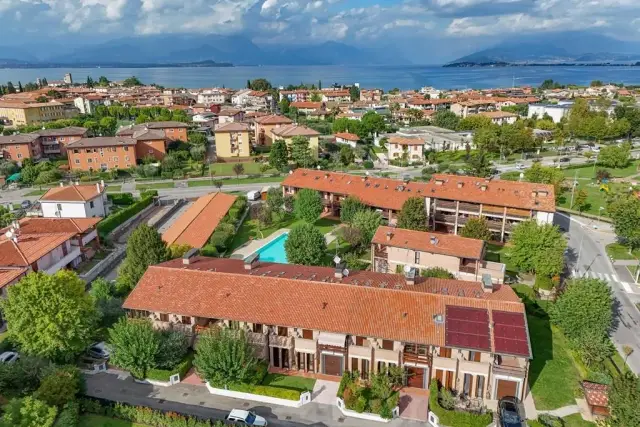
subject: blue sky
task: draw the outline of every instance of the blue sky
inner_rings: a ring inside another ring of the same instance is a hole
[[[56,42],[74,45],[132,35],[183,33],[208,34],[243,34],[260,44],[295,44],[337,41],[360,46],[380,46],[399,49],[404,55],[413,53],[419,56],[452,57],[520,35],[573,30],[588,30],[628,40],[640,40],[640,0],[0,0],[0,14],[3,24],[0,29],[1,45],[15,45],[20,42]]]

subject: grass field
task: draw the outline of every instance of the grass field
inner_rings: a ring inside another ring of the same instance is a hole
[[[579,414],[574,414],[563,418],[564,423],[564,427],[595,427],[597,424],[582,419],[582,416],[578,413]]]
[[[308,391],[312,391],[315,384],[316,380],[312,378],[306,378],[302,377],[278,374],[267,374],[261,384],[265,385],[294,390],[302,392]]]
[[[586,206],[583,212],[594,215],[608,216],[606,209],[608,194],[606,191],[601,191],[601,186],[584,180],[579,180],[574,195],[574,200],[579,191],[583,190],[587,193]],[[571,191],[567,191],[558,198],[557,206],[570,209],[571,199]],[[606,185],[610,192],[621,191],[625,191],[628,189],[628,185],[617,183],[610,183]],[[606,208],[601,210],[600,207]],[[572,208],[577,210],[575,206]]]
[[[625,178],[633,175],[640,174],[639,166],[640,168],[640,161],[632,161],[627,167],[619,169],[607,168],[596,165],[594,171],[594,166],[590,165],[583,168],[569,169],[564,169],[563,172],[566,177],[571,178],[577,175],[578,179],[595,179],[595,172],[600,169],[605,169],[610,173],[613,178]]]
[[[234,173],[233,168],[236,163],[215,163],[210,165],[210,169],[213,176],[236,176],[235,171]],[[275,173],[277,172],[274,168],[270,168],[265,171],[261,170],[263,163],[251,162],[245,162],[241,163],[244,169],[243,175],[249,175],[271,173]]]
[[[163,182],[159,183],[141,184],[136,184],[136,190],[142,191],[150,189],[161,189],[174,188],[175,184],[174,182]]]
[[[117,192],[121,192],[122,186],[120,185],[108,185],[107,188],[107,193]]]
[[[254,183],[278,183],[283,181],[285,176],[279,176],[275,177],[271,176],[265,176],[267,177],[247,178],[242,178],[238,179],[232,178],[226,179],[216,179],[216,177],[212,177],[212,180],[192,180],[188,181],[188,187],[200,187],[213,186],[212,182],[219,180],[223,183],[223,187],[227,185],[256,184]]]
[[[629,252],[629,248],[625,246],[618,243],[613,243],[606,246],[607,255],[615,260],[634,260],[640,258],[640,250],[636,250],[631,255]]]
[[[485,260],[495,262],[505,263],[506,272],[512,275],[518,274],[519,270],[510,260],[506,254],[508,247],[504,245],[503,246],[489,243],[487,245],[487,249],[485,257]]]
[[[106,417],[102,416],[94,415],[81,415],[78,427],[146,427],[145,425],[123,420]]]
[[[25,194],[25,196],[38,196],[43,195],[49,190],[47,189],[44,189],[40,190],[33,190]]]

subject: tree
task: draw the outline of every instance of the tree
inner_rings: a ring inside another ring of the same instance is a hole
[[[367,135],[370,134],[380,133],[385,131],[386,127],[383,117],[379,114],[374,111],[369,111],[363,115],[361,119],[361,122]]]
[[[273,223],[273,213],[271,207],[267,204],[263,204],[258,207],[256,218],[259,222],[260,228],[264,229]]]
[[[322,100],[322,95],[318,92],[316,91],[311,93],[310,100],[312,102],[321,102]]]
[[[42,401],[29,396],[19,399],[12,399],[4,408],[4,413],[1,420],[0,427],[52,427],[55,421],[57,413],[57,408],[48,405]]]
[[[44,103],[48,102],[48,98],[45,96],[42,95],[36,98],[36,102],[40,103]]]
[[[281,188],[271,187],[267,192],[267,202],[266,200],[267,205],[274,214],[281,218],[284,214],[284,197]]]
[[[308,137],[297,135],[292,138],[290,150],[290,155],[291,159],[297,166],[302,167],[308,167],[312,165],[314,161],[313,161]]]
[[[271,145],[271,150],[269,154],[269,165],[274,168],[281,172],[285,172],[288,168],[288,152],[286,142],[283,140],[277,140]]]
[[[115,118],[111,117],[105,117],[101,119],[100,120],[99,125],[101,129],[104,136],[111,136],[115,135],[117,125],[117,121]]]
[[[222,180],[215,180],[213,184],[217,189],[219,193],[222,187],[223,187],[224,183]]]
[[[615,233],[618,237],[622,239],[624,243],[634,249],[640,248],[640,200],[633,196],[618,197],[608,205],[607,209],[613,221]]]
[[[279,103],[280,114],[285,114],[285,115],[289,113],[290,103],[289,99],[286,96],[282,98],[282,99]]]
[[[467,174],[478,177],[487,177],[491,176],[493,170],[491,162],[486,154],[481,148],[479,151],[471,155],[466,162],[465,171],[466,169]]]
[[[188,244],[177,244],[175,243],[169,246],[168,247],[169,255],[169,259],[175,259],[182,258],[188,251],[192,249],[192,247]]]
[[[627,372],[614,378],[613,383],[609,391],[609,406],[611,413],[610,421],[612,426],[621,427],[635,426],[640,425],[640,405],[637,404],[640,400],[640,377],[631,372]]]
[[[195,348],[196,352],[194,364],[199,375],[214,387],[222,387],[232,384],[249,383],[253,380],[258,361],[251,346],[248,342],[243,331],[235,331],[227,329],[210,329],[201,334]]]
[[[47,405],[61,407],[75,399],[82,389],[84,381],[81,373],[78,368],[71,366],[55,367],[49,374],[44,377],[37,391],[34,393],[34,397],[46,403]]]
[[[244,173],[244,167],[241,163],[237,163],[233,165],[233,170],[237,177],[238,178],[240,177],[238,176]]]
[[[347,166],[354,162],[355,158],[355,155],[351,147],[347,145],[341,145],[341,146],[339,154],[341,163],[345,166]]]
[[[20,92],[20,93],[24,92],[23,87],[20,81],[18,83],[18,92]]]
[[[356,213],[366,209],[365,205],[355,196],[349,196],[341,201],[340,218],[341,222],[351,224]]]
[[[191,158],[195,161],[200,161],[204,160],[207,150],[205,146],[206,145],[193,145],[189,150],[189,151]]]
[[[440,127],[453,130],[457,129],[460,118],[454,113],[448,110],[441,110],[432,115],[432,121],[434,125]]]
[[[15,219],[15,215],[8,210],[8,209],[3,206],[0,206],[0,228],[6,227],[10,225]]]
[[[453,279],[456,277],[448,270],[444,268],[440,267],[432,267],[434,268],[421,269],[421,276],[427,278]]]
[[[125,313],[122,307],[122,299],[117,297],[116,296],[116,292],[115,285],[101,277],[91,282],[91,287],[90,294],[94,300],[98,315],[98,321],[100,326],[105,327],[109,327],[125,314]]]
[[[353,133],[357,135],[361,138],[364,138],[369,135],[367,130],[361,121],[344,118],[335,119],[332,125],[332,132],[335,133],[348,132]]]
[[[66,270],[61,270],[51,276],[41,272],[29,274],[8,289],[8,297],[0,303],[2,307],[4,316],[7,321],[10,335],[24,353],[61,361],[71,360],[74,356],[86,349],[92,338],[97,319],[97,313],[91,297],[85,293],[85,283],[73,272]]]
[[[128,239],[126,251],[126,256],[119,270],[118,286],[122,291],[127,292],[134,288],[148,267],[168,260],[169,255],[166,247],[166,243],[162,240],[161,235],[153,228],[145,224],[141,224],[136,228]]]
[[[156,366],[156,358],[160,349],[160,340],[151,323],[148,319],[131,319],[121,318],[109,331],[109,336],[108,341],[112,351],[110,358],[111,363],[124,369],[129,370],[134,377],[140,379],[145,379],[148,371]]]
[[[7,84],[7,93],[10,94],[15,94],[16,92],[16,90],[12,82],[10,80]]]
[[[271,83],[267,80],[263,78],[259,78],[253,80],[249,82],[249,88],[255,91],[268,91],[272,89],[272,87]]]
[[[369,245],[376,231],[382,222],[382,217],[379,212],[368,209],[364,209],[356,212],[353,216],[351,225],[360,232],[362,244]]]
[[[141,86],[144,84],[135,76],[131,76],[122,82],[122,86],[126,87]]]
[[[567,243],[557,227],[550,224],[539,224],[534,220],[530,220],[519,223],[513,230],[511,241],[511,247],[509,251],[509,257],[515,266],[526,272],[533,272],[548,277],[560,274],[564,266],[564,253]]]
[[[574,202],[574,206],[579,210],[577,211],[582,212],[586,207],[588,203],[587,202],[588,193],[583,189],[580,190],[579,190],[576,196]]]
[[[399,214],[398,215],[398,222],[397,226],[400,228],[419,231],[427,231],[427,218],[425,208],[424,199],[420,197],[411,197],[405,201]]]
[[[561,187],[564,177],[563,171],[552,167],[544,167],[538,162],[534,162],[532,166],[524,171],[524,179],[528,182],[554,185],[554,191],[557,197],[562,191]]]
[[[491,126],[492,122],[490,118],[486,116],[478,115],[471,115],[461,120],[458,124],[458,130],[475,130],[480,128],[487,127]]]
[[[159,347],[155,362],[156,367],[160,369],[170,370],[178,366],[187,354],[189,346],[189,341],[187,337],[183,332],[175,330],[166,330],[168,331],[155,332],[159,334]]]
[[[352,102],[359,101],[360,99],[360,88],[354,85],[349,88],[349,92],[350,96]]]
[[[310,224],[314,223],[318,220],[323,209],[321,196],[319,192],[309,189],[302,189],[297,194],[294,203],[294,210],[295,216]]]
[[[605,167],[614,168],[623,168],[627,166],[630,160],[631,145],[626,143],[619,146],[614,145],[603,147],[597,157],[597,164]]]
[[[204,134],[197,132],[190,132],[188,135],[188,139],[191,144],[205,146],[208,142],[206,137]]]
[[[326,251],[326,240],[320,230],[312,225],[307,223],[303,223],[296,226],[290,231],[288,237],[285,242],[285,250],[287,257],[287,261],[292,264],[311,265],[321,265]]]
[[[602,81],[600,80],[594,80],[590,82],[590,87],[599,87],[604,85]]]
[[[100,76],[98,80],[98,86],[104,87],[109,86],[110,82],[105,76]]]
[[[488,241],[492,240],[492,234],[489,228],[487,220],[483,217],[479,218],[472,218],[468,220],[462,229],[460,235],[464,237],[481,240]]]

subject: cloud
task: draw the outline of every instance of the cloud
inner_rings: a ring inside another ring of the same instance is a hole
[[[549,18],[539,17],[523,14],[510,15],[497,17],[493,19],[484,19],[464,18],[454,19],[448,27],[446,32],[450,35],[462,37],[470,37],[485,36],[508,33],[526,33],[537,32],[594,28],[607,26],[607,22],[601,19],[577,22],[573,19],[569,17]]]

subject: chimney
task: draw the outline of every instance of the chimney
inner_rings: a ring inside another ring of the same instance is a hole
[[[458,181],[457,186],[460,190],[461,187],[462,189],[464,184],[463,182],[459,182]]]
[[[407,285],[415,285],[415,282],[417,273],[415,268],[412,267],[406,271],[405,272],[405,280]]]
[[[481,191],[485,191],[487,190],[487,186],[486,184],[482,184],[480,187]]]
[[[64,187],[64,183],[61,181],[59,184],[60,187]]]
[[[345,276],[344,271],[345,265],[340,263],[336,265],[334,275],[335,278],[341,279]]]
[[[244,268],[245,270],[250,271],[256,268],[260,265],[259,253],[255,253],[244,259]]]
[[[193,258],[198,254],[198,249],[196,248],[192,248],[182,256],[183,265],[189,265],[193,262]]]
[[[436,245],[438,244],[438,240],[437,237],[433,236],[430,236],[430,242],[432,245]]]
[[[388,231],[386,234],[386,240],[389,241],[392,239],[393,233],[392,231]]]
[[[482,276],[482,287],[484,292],[487,293],[492,293],[494,289],[493,286],[492,278],[491,278],[490,274],[484,273]]]
[[[96,183],[96,189],[99,194],[101,190],[101,186],[100,183]]]

